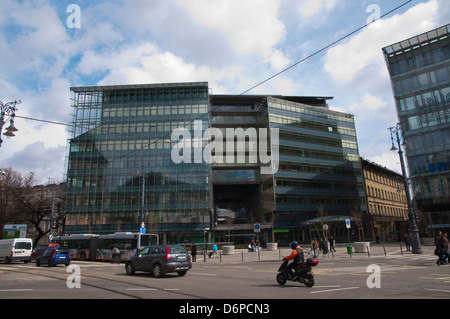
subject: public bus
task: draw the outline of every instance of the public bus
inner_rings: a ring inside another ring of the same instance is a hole
[[[159,236],[155,234],[132,233],[128,232],[120,232],[112,234],[98,236],[98,242],[97,259],[104,260],[110,260],[112,255],[112,250],[115,246],[120,250],[121,256],[121,260],[124,261],[128,260],[128,258],[136,254],[142,247],[150,245],[159,245]]]
[[[71,259],[82,260],[88,260],[95,261],[97,256],[98,239],[99,235],[93,234],[74,234],[76,235],[64,236],[56,236],[52,238],[52,242],[57,243],[61,246],[69,249],[70,257]]]
[[[119,232],[112,234],[104,235],[92,234],[88,234],[54,237],[52,241],[58,243],[63,247],[70,249],[70,256],[72,259],[98,261],[103,261],[110,260],[112,255],[112,250],[115,246],[121,251],[121,260],[125,261],[130,257],[137,253],[143,246],[159,244],[159,236],[156,234],[148,234],[124,232]]]

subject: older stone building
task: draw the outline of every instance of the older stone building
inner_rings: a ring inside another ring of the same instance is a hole
[[[377,164],[361,158],[361,165],[363,172],[367,201],[367,206],[369,225],[370,230],[372,234],[372,238],[378,242],[394,241],[397,240],[399,235],[403,234],[407,231],[408,223],[408,210],[405,190],[401,175]]]

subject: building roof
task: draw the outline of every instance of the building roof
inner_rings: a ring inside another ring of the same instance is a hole
[[[408,51],[412,48],[412,49],[429,44],[429,43],[433,43],[439,39],[440,40],[447,38],[450,31],[450,24],[446,25],[438,28],[419,35],[410,38],[388,46],[382,49],[385,55],[390,56],[398,55]]]
[[[81,92],[102,91],[108,90],[127,89],[132,89],[155,88],[161,88],[180,87],[184,87],[189,86],[193,87],[204,86],[208,87],[208,82],[182,82],[178,83],[167,83],[145,84],[133,84],[121,85],[99,86],[77,87],[71,87],[70,90],[74,92]]]
[[[399,173],[387,168],[380,165],[376,163],[369,160],[365,159],[361,157],[362,166],[361,164],[361,166],[363,170],[368,168],[370,166],[374,167],[378,170],[383,171],[388,174],[391,175],[395,175],[399,177],[403,178],[403,175],[399,174]],[[364,163],[366,163],[369,165],[364,165]]]

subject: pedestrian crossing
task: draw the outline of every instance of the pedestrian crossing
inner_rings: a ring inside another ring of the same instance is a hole
[[[413,254],[409,252],[407,253],[403,253],[403,256],[401,253],[397,252],[393,252],[386,255],[387,256],[381,256],[387,259],[395,259],[410,260],[429,261],[436,261],[438,257],[433,254]]]

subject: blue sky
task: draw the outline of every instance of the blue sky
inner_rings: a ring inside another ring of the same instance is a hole
[[[214,93],[238,94],[367,23],[379,11],[382,16],[407,0],[124,0],[120,1],[68,0],[37,0],[33,1],[1,0],[0,8],[0,100],[5,102],[17,99],[23,100],[17,115],[67,123],[71,121],[70,86],[79,86],[198,81],[208,81]],[[385,46],[450,23],[450,0],[415,0],[385,18],[253,90],[247,94],[275,94],[335,97],[329,104],[331,109],[355,114],[360,155],[389,168],[398,170],[398,155],[389,153],[390,143],[387,127],[394,125],[397,121],[390,81],[381,49]],[[58,181],[63,181],[65,152],[68,135],[67,127],[16,118],[16,127],[20,130],[12,140],[5,139],[0,151],[0,167],[13,169],[24,173],[35,172],[39,181],[45,184],[50,176]],[[72,28],[67,18],[80,18],[80,28]],[[79,15],[67,10],[72,3],[80,7]]]

